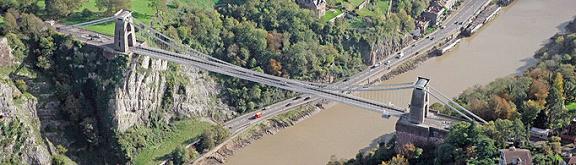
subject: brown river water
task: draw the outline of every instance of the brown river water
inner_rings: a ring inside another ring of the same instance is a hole
[[[448,96],[453,97],[469,87],[486,84],[497,78],[519,73],[536,61],[531,57],[546,41],[563,27],[565,22],[575,17],[575,0],[518,0],[511,5],[503,9],[497,17],[471,37],[465,39],[449,52],[440,57],[430,59],[413,70],[382,83],[391,83],[414,82],[418,76],[423,76],[431,79],[431,85]],[[337,104],[294,126],[283,130],[275,135],[266,136],[238,151],[228,159],[226,164],[235,165],[251,165],[255,164],[270,165],[319,165],[326,164],[330,159],[331,155],[347,159],[354,157],[356,153],[384,137],[389,137],[394,132],[395,118],[385,119],[381,118],[381,114],[341,104]],[[397,102],[407,102],[410,96],[401,97],[396,96]],[[378,93],[363,94],[363,97],[386,99],[381,96],[370,96]],[[400,95],[408,95],[407,91]]]

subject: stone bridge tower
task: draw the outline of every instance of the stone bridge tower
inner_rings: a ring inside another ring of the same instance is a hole
[[[136,42],[135,35],[135,31],[133,23],[133,18],[131,14],[131,11],[125,10],[121,10],[115,14],[117,18],[115,22],[114,45],[114,49],[117,51],[124,53],[129,53],[129,47],[135,46]]]
[[[411,102],[409,106],[410,110],[410,112],[408,116],[409,122],[416,124],[421,124],[425,121],[424,120],[427,115],[429,108],[429,94],[427,93],[429,80],[430,79],[419,77],[416,83],[415,82],[415,87],[413,90],[412,95]]]

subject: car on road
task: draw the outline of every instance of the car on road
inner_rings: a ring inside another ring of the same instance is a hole
[[[389,61],[386,61],[384,65],[389,65],[391,62],[391,60],[387,60]]]
[[[415,44],[414,44],[410,47],[415,47],[417,45]]]
[[[310,99],[312,97],[308,96],[306,97],[305,97],[304,101],[306,101]]]
[[[430,40],[434,40],[434,37],[430,37]]]
[[[296,97],[292,100],[297,100],[303,97],[299,96],[298,96]]]
[[[371,65],[371,69],[372,69],[376,68],[380,66],[380,63],[378,63],[376,64],[372,66]]]
[[[403,52],[399,52],[396,57],[398,59],[402,58],[404,55],[404,53]]]
[[[288,103],[284,106],[287,107],[288,107],[292,105],[292,103]]]

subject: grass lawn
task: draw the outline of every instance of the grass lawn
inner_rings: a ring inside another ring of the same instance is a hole
[[[177,147],[180,145],[185,146],[189,140],[194,139],[201,135],[205,128],[207,128],[211,125],[209,123],[196,120],[186,120],[175,122],[175,130],[162,136],[166,137],[160,142],[153,145],[150,145],[145,148],[137,155],[136,155],[133,163],[140,165],[147,164],[156,165],[160,163],[161,158],[170,153]]]
[[[3,16],[0,16],[0,26],[4,26],[4,20]]]
[[[365,8],[362,9],[357,11],[357,15],[358,13],[361,17],[368,16],[382,16],[388,13],[391,0],[376,0],[375,4],[373,6],[373,3],[368,4]]]
[[[190,4],[194,4],[194,6],[201,8],[213,8],[215,4],[216,4],[221,0],[178,0],[181,1],[183,3]]]
[[[343,7],[348,11],[352,11],[353,10],[363,2],[364,0],[331,0],[334,2],[330,2],[330,4],[339,4]]]
[[[131,11],[133,11],[133,15],[136,20],[146,23],[150,22],[155,13],[155,11],[152,7],[148,6],[150,0],[131,0]],[[84,28],[89,30],[112,36],[114,32],[114,23],[110,22],[109,23],[89,26]],[[190,4],[196,6],[200,8],[211,8],[220,0],[177,0],[184,4]],[[93,20],[100,18],[106,17],[107,16],[93,15],[88,17],[84,16],[70,17],[63,20],[62,21],[67,24],[74,24],[88,21]],[[96,7],[96,0],[88,0],[76,11],[77,15],[85,9],[89,10],[95,13],[99,13],[104,12]]]
[[[326,11],[325,15],[322,18],[322,19],[324,22],[328,22],[329,21],[337,16],[342,13],[342,11],[338,9],[334,9],[333,11]]]
[[[567,105],[566,104],[566,108],[570,111],[575,111],[576,109],[576,103],[572,103]]]

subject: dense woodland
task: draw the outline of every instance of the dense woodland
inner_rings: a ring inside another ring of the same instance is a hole
[[[329,83],[357,72],[366,67],[363,61],[363,56],[367,56],[371,47],[382,42],[386,38],[400,37],[413,30],[414,26],[412,15],[419,15],[424,9],[428,1],[403,1],[398,5],[399,12],[384,16],[362,17],[362,27],[357,27],[352,20],[339,20],[333,24],[322,22],[309,10],[300,8],[294,1],[277,1],[255,0],[238,1],[234,0],[221,0],[215,9],[196,8],[183,4],[176,6],[176,10],[169,10],[160,16],[163,20],[160,26],[168,35],[195,49],[240,66],[273,75],[302,80]],[[221,82],[225,88],[223,95],[231,106],[239,112],[251,111],[285,98],[291,94],[273,87],[269,87],[242,80],[216,75],[221,77]],[[171,16],[180,16],[172,20]]]
[[[278,1],[256,0],[237,1],[233,0],[223,0],[217,3],[215,8],[202,8],[194,4],[177,1],[142,1],[151,9],[149,13],[136,13],[138,17],[182,43],[200,51],[240,66],[273,75],[302,80],[329,83],[333,82],[337,79],[351,75],[366,67],[364,60],[374,46],[390,40],[397,40],[414,29],[413,16],[419,15],[428,4],[426,0],[413,1],[407,0],[400,1],[393,12],[385,15],[338,20],[333,24],[321,20],[310,10],[300,8],[294,1],[288,0]],[[42,101],[57,100],[61,103],[61,112],[69,124],[65,131],[49,127],[48,131],[65,134],[75,140],[74,146],[83,150],[69,150],[62,146],[58,146],[59,150],[54,156],[54,164],[63,164],[69,161],[65,155],[81,155],[80,160],[88,161],[103,157],[109,157],[108,162],[118,162],[135,161],[134,156],[145,148],[160,141],[168,134],[177,130],[179,126],[187,123],[167,124],[154,120],[145,126],[133,127],[125,134],[117,134],[110,130],[107,119],[99,118],[99,113],[106,113],[105,103],[112,91],[98,88],[112,88],[115,83],[122,80],[122,71],[126,69],[127,58],[105,59],[101,56],[90,54],[99,53],[94,51],[70,37],[59,34],[53,29],[45,25],[44,20],[52,20],[75,23],[106,16],[123,8],[130,8],[131,0],[95,0],[95,7],[100,11],[86,10],[79,11],[89,0],[0,0],[0,12],[2,16],[1,34],[7,38],[13,50],[16,65],[0,69],[9,70],[9,79],[23,93],[23,97],[38,98]],[[222,96],[231,108],[241,113],[255,110],[295,94],[238,79],[215,74],[223,88]],[[229,133],[217,126],[206,128],[200,136],[201,142],[197,149],[201,152],[221,142]],[[167,78],[169,86],[167,91],[174,91],[183,81],[169,75],[178,75],[179,67],[172,63]],[[190,158],[190,151],[178,147],[173,151],[174,163],[179,164]],[[101,76],[97,82],[88,78],[90,73],[96,73]],[[41,98],[48,91],[57,91],[53,98]],[[163,107],[169,107],[170,101],[163,101]],[[5,132],[1,137],[7,137],[14,132]],[[20,127],[14,127],[15,133],[19,132]],[[38,76],[21,75],[22,72]],[[51,84],[48,88],[39,84]],[[2,160],[18,162],[18,160]]]
[[[373,47],[384,42],[395,41],[404,36],[415,28],[414,20],[429,5],[427,0],[410,1],[406,0],[399,1],[391,13],[379,16],[358,17],[353,19],[340,19],[333,23],[322,22],[311,10],[301,8],[293,1],[286,0],[280,1],[252,0],[241,1],[231,0],[221,0],[216,5],[216,9],[202,8],[192,4],[161,1],[146,2],[156,10],[149,17],[151,23],[170,36],[195,49],[240,66],[273,75],[302,80],[330,83],[339,78],[351,75],[367,67],[363,61],[367,59]],[[27,1],[0,1],[0,11],[14,10],[24,13],[37,14],[48,19],[72,17],[91,17],[95,14],[107,15],[131,4],[129,0],[97,0],[95,5],[105,13],[95,13],[88,11],[74,12],[85,1],[67,0],[45,0],[46,8],[42,11],[34,0]],[[222,84],[225,89],[222,95],[230,106],[240,112],[252,111],[291,95],[286,91],[220,75],[214,75],[220,78]],[[12,31],[15,21],[14,16],[6,15],[6,31]]]
[[[366,155],[360,153],[352,160],[338,160],[334,157],[328,164],[332,165],[347,164],[389,164],[393,165],[410,164],[459,164],[497,164],[499,157],[499,149],[507,148],[512,144],[519,148],[529,149],[533,155],[533,164],[559,164],[564,161],[561,155],[562,142],[559,136],[575,117],[575,26],[574,21],[567,26],[567,32],[553,36],[549,42],[534,55],[538,60],[537,64],[527,70],[522,74],[498,79],[487,85],[474,87],[465,91],[454,100],[490,123],[482,125],[476,123],[460,122],[452,126],[447,137],[441,145],[420,148],[410,144],[401,147],[401,153],[396,153],[394,139],[385,144],[381,144],[378,148]],[[552,130],[552,135],[547,142],[540,144],[529,143],[528,127],[534,127]],[[431,108],[450,115],[459,116],[454,112],[440,104],[436,103]]]
[[[273,75],[308,81],[330,83],[366,68],[365,59],[372,47],[390,40],[397,40],[415,28],[414,19],[429,5],[427,0],[400,0],[387,15],[347,19],[340,19],[333,23],[322,22],[312,11],[300,8],[295,2],[287,0],[222,0],[212,8],[201,8],[192,4],[155,0],[146,2],[154,11],[149,16],[150,24],[177,40],[197,50],[240,66]],[[492,83],[467,90],[454,100],[491,122],[487,126],[461,122],[452,128],[444,144],[438,147],[420,148],[409,145],[403,147],[404,153],[394,154],[394,143],[383,144],[374,152],[366,156],[360,155],[349,161],[332,161],[331,164],[397,164],[407,162],[418,164],[428,164],[432,162],[443,164],[455,162],[460,163],[493,164],[498,156],[497,149],[507,147],[506,141],[512,139],[522,147],[532,149],[535,163],[552,163],[559,161],[560,143],[558,138],[553,138],[543,146],[533,146],[528,143],[526,126],[551,129],[554,135],[559,135],[575,114],[574,108],[570,111],[566,106],[575,102],[575,32],[557,35],[542,49],[535,53],[540,62],[521,75],[499,79]],[[94,157],[102,156],[89,154],[99,150],[101,145],[112,144],[115,157],[109,157],[114,162],[127,162],[143,147],[157,142],[160,137],[173,130],[173,126],[154,122],[151,127],[133,128],[130,133],[117,137],[109,137],[114,132],[106,132],[107,124],[98,122],[96,109],[102,109],[100,100],[106,100],[109,93],[93,93],[104,82],[93,82],[88,79],[88,73],[97,72],[103,76],[101,81],[119,81],[126,59],[120,58],[101,64],[102,58],[86,58],[85,54],[95,53],[70,37],[61,35],[44,25],[43,20],[85,16],[90,18],[104,16],[131,5],[129,0],[96,0],[96,7],[104,12],[77,11],[85,1],[79,0],[46,0],[41,7],[37,0],[0,0],[0,11],[3,17],[1,32],[9,41],[19,65],[9,69],[19,69],[41,74],[36,80],[16,74],[11,74],[10,79],[22,92],[36,96],[42,93],[31,88],[29,82],[48,81],[55,85],[57,99],[63,103],[62,111],[70,123],[71,136],[78,137],[78,145],[88,148],[86,153],[76,153]],[[252,111],[293,95],[286,91],[220,75],[213,75],[218,78],[223,90],[222,96],[230,107],[241,113]],[[219,127],[211,127],[201,135],[200,151],[212,147],[226,137],[227,133]],[[188,158],[184,148],[178,148],[172,154],[177,165]],[[22,131],[16,122],[0,126],[13,128],[14,132],[2,132],[0,139]],[[434,104],[432,108],[448,114],[453,113],[441,105]],[[64,158],[57,156],[55,162],[62,162]],[[178,68],[173,65],[171,71],[178,72]]]

